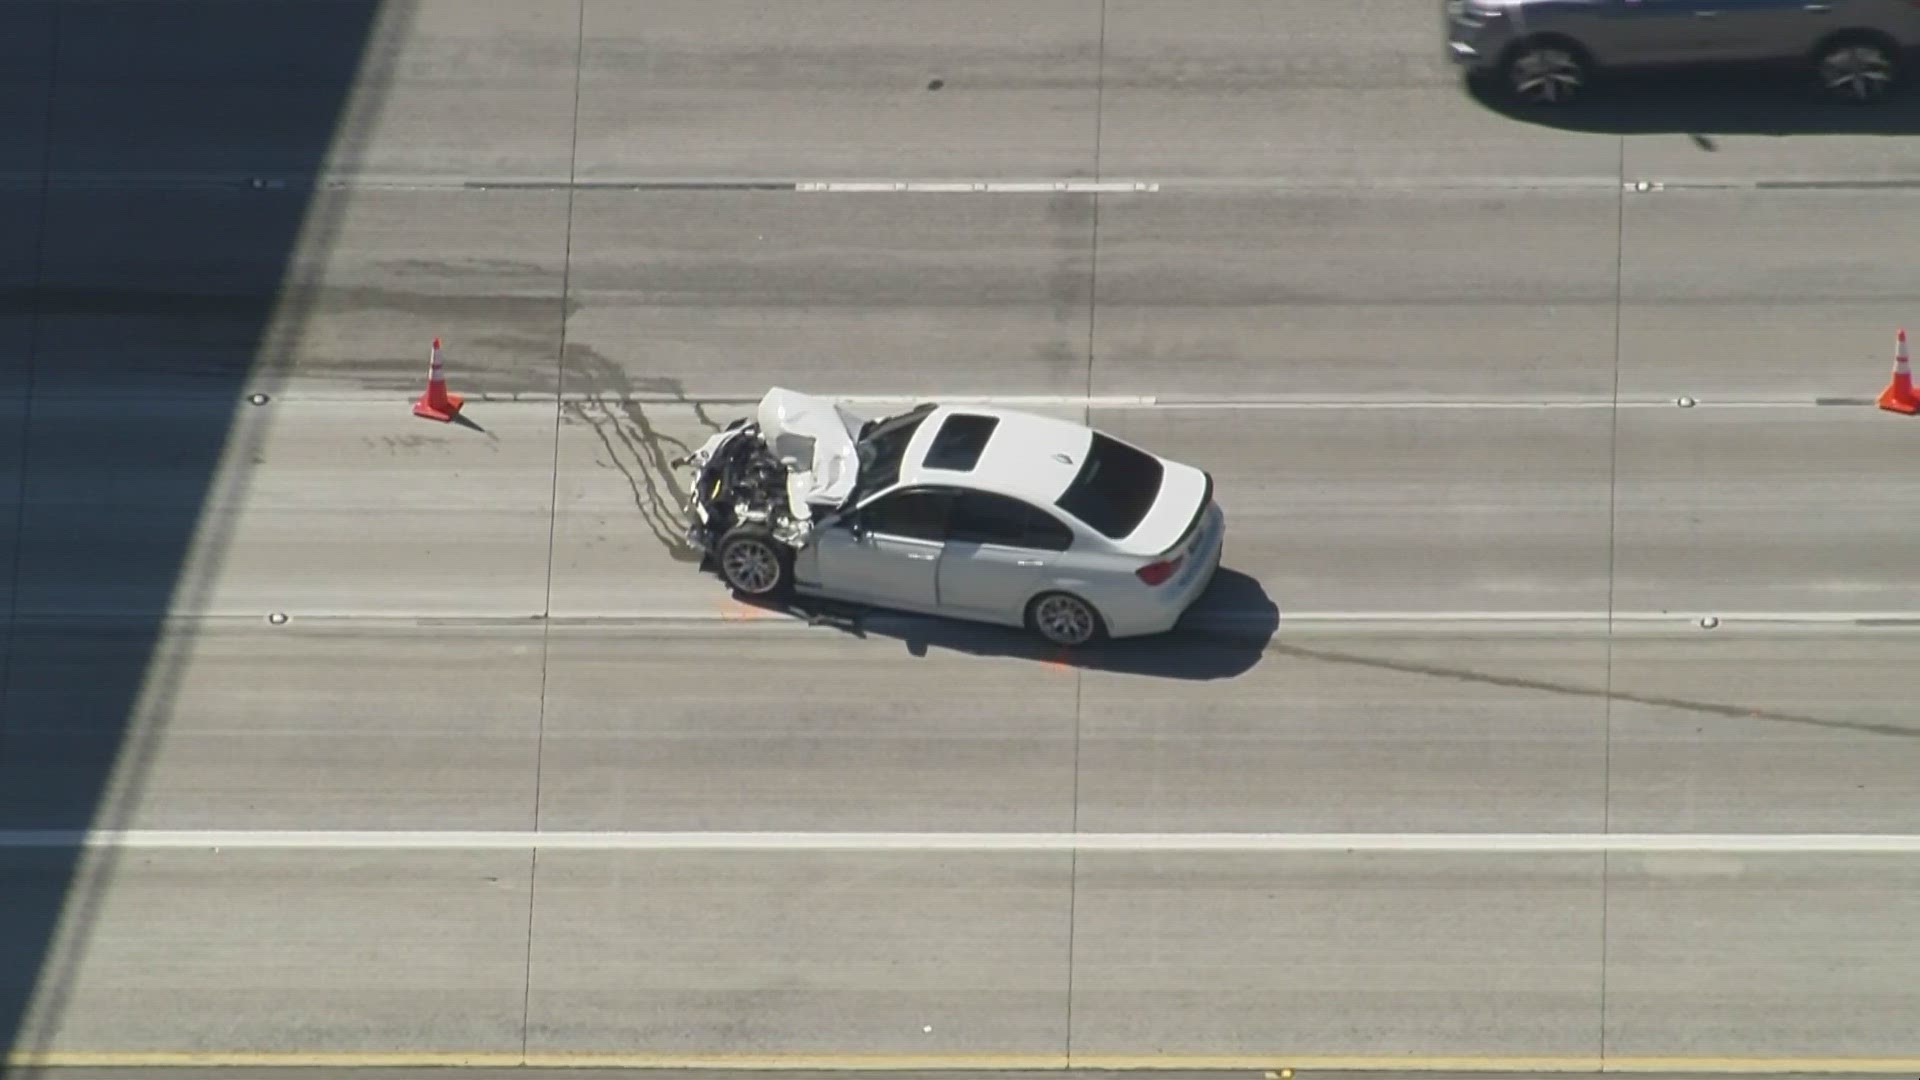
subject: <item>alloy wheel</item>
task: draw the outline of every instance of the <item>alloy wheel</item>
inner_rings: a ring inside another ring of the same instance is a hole
[[[1042,600],[1035,608],[1035,622],[1039,630],[1049,641],[1064,645],[1076,645],[1085,643],[1093,637],[1097,625],[1095,615],[1086,604],[1070,596],[1054,595]]]
[[[1889,89],[1894,77],[1893,63],[1883,50],[1875,46],[1862,44],[1833,49],[1823,56],[1819,65],[1819,76],[1823,87],[1829,94],[1857,101],[1871,100],[1881,96]]]
[[[1509,69],[1510,83],[1515,94],[1528,103],[1548,105],[1565,103],[1577,95],[1585,83],[1584,69],[1579,60],[1566,50],[1555,48],[1534,48],[1516,57]]]
[[[722,569],[730,585],[749,595],[760,595],[770,592],[779,583],[781,571],[777,555],[766,543],[748,540],[731,544],[725,552]]]

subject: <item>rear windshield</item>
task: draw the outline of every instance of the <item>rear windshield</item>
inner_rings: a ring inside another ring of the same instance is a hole
[[[1159,494],[1164,471],[1160,462],[1150,455],[1098,432],[1094,433],[1088,455],[1076,477],[1058,501],[1059,506],[1110,539],[1122,539],[1134,532],[1145,518]]]

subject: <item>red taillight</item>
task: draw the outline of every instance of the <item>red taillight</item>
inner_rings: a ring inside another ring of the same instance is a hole
[[[1142,567],[1136,571],[1136,575],[1149,586],[1157,586],[1168,580],[1180,566],[1184,557],[1158,561]]]

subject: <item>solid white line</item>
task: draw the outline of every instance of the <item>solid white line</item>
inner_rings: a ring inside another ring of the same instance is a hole
[[[949,404],[1019,407],[1098,407],[1102,408],[1153,407],[1158,400],[1150,395],[981,395],[959,394],[908,395],[900,394],[872,394],[868,395],[832,395],[831,400],[851,405],[884,405],[934,401]]]
[[[365,831],[172,830],[26,831],[0,831],[0,848],[232,849],[324,850],[785,851],[1169,852],[1340,852],[1361,851],[1542,854],[1620,852],[1833,853],[1920,854],[1920,835],[1900,834],[1214,833],[698,832]]]
[[[853,406],[908,406],[924,401],[1019,408],[1061,407],[1124,410],[1247,412],[1490,411],[1717,410],[1777,410],[1872,407],[1873,398],[1859,394],[1777,399],[1694,399],[1686,407],[1666,398],[1466,399],[1407,400],[1302,396],[1179,397],[1149,394],[985,394],[929,392],[921,393],[823,394],[829,399]],[[707,392],[689,396],[655,392],[489,392],[462,386],[457,366],[450,373],[450,383],[474,405],[551,405],[555,403],[751,409],[765,391]],[[96,409],[102,400],[146,406],[170,402],[184,407],[232,409],[237,397],[232,391],[76,390],[43,389],[35,397],[49,408]],[[409,400],[418,388],[400,387],[390,392],[317,388],[252,387],[271,396],[267,408],[304,404],[388,406]],[[0,401],[17,399],[21,394],[0,389]]]
[[[924,401],[1009,406],[1085,406],[1094,408],[1211,411],[1575,411],[1585,410],[1778,409],[1828,408],[1832,399],[1722,400],[1690,398],[1690,404],[1682,405],[1672,399],[1519,399],[1405,400],[1266,397],[1185,398],[1157,395],[962,395],[932,393],[921,395],[887,394],[855,395],[830,395],[832,399],[850,404],[885,404]],[[1860,398],[1858,405],[1870,405],[1872,401]]]
[[[1832,408],[1839,404],[1863,408],[1873,404],[1870,398],[1808,398],[1769,400],[1695,399],[1685,407],[1670,399],[1550,399],[1408,400],[1267,397],[1183,398],[1148,394],[1068,395],[954,394],[936,392],[825,395],[828,399],[854,406],[905,406],[925,401],[1007,407],[1081,407],[1116,410],[1250,412],[1485,411],[1726,410],[1775,410]],[[679,396],[651,393],[625,395],[569,393],[558,396],[560,401],[676,405],[752,405],[761,399],[760,393],[740,392]],[[480,392],[469,399],[480,402],[554,402],[556,395],[535,393],[492,396]],[[292,394],[292,401],[375,400],[376,396],[361,394],[330,396],[325,392]]]
[[[751,408],[762,399],[766,391],[714,392],[688,396],[654,392],[623,393],[611,392],[490,392],[461,388],[456,372],[449,376],[449,387],[464,393],[469,404],[535,404],[549,407],[557,401],[569,404],[623,404],[662,406]],[[927,393],[899,392],[849,395],[823,394],[826,399],[848,405],[909,405],[930,401],[957,404],[1045,407],[1152,408],[1158,399],[1152,395],[1017,394]],[[388,393],[358,390],[262,388],[277,403],[298,403],[389,406],[396,400],[404,402],[418,389],[401,389]],[[111,400],[142,401],[178,400],[188,404],[229,406],[237,395],[228,390],[215,394],[200,392],[155,394],[138,391],[104,392]],[[77,408],[96,406],[102,395],[81,390],[36,392],[41,397]]]
[[[1909,622],[1920,620],[1920,611],[1750,611],[1746,612],[1684,611],[1504,611],[1281,611],[1278,623],[1499,623],[1572,622],[1653,623],[1695,623],[1704,618],[1716,619],[1721,627],[1731,623],[1798,624],[1843,624],[1881,622]],[[1233,621],[1271,616],[1235,612],[1220,616]],[[1202,621],[1216,616],[1196,615]]]
[[[991,181],[906,180],[902,181],[803,181],[796,184],[794,190],[803,193],[964,193],[1009,194],[1071,193],[1079,194],[1156,192],[1161,185],[1154,182],[1130,181]]]
[[[1710,617],[1721,630],[1741,624],[1807,625],[1906,624],[1920,626],[1920,611],[1645,612],[1489,610],[1451,611],[1280,611],[1232,610],[1193,613],[1188,626],[1273,623],[1277,626],[1380,624],[1458,625],[1499,624],[1695,625]],[[714,607],[565,613],[452,611],[399,613],[316,609],[287,611],[288,626],[302,622],[590,626],[744,622],[802,626],[805,614],[730,603],[724,591],[716,591]],[[18,612],[20,619],[82,623],[152,617],[155,613],[146,609],[65,611],[27,607]],[[860,611],[863,624],[870,627],[940,625],[999,633],[996,627],[873,608]],[[163,613],[169,622],[265,621],[268,611],[224,610]]]
[[[1464,411],[1497,410],[1541,411],[1552,410],[1604,410],[1616,408],[1616,403],[1609,399],[1528,401],[1524,400],[1445,400],[1423,401],[1349,400],[1228,399],[1197,399],[1159,398],[1153,404],[1155,408],[1166,410],[1225,411]],[[1669,402],[1621,403],[1620,408],[1676,407]]]
[[[1356,1072],[1547,1073],[1642,1073],[1843,1074],[1920,1072],[1920,1058],[1852,1057],[1644,1057],[1602,1056],[1530,1057],[1455,1054],[1305,1055],[1279,1049],[1220,1054],[1135,1053],[857,1052],[654,1052],[641,1050],[540,1053],[490,1050],[321,1051],[304,1049],[253,1051],[151,1049],[108,1051],[68,1050],[18,1050],[0,1053],[0,1064],[24,1069],[69,1067],[96,1068],[479,1068],[701,1070],[776,1072],[1047,1072],[1074,1069],[1096,1071],[1258,1072],[1272,1079],[1298,1071]]]
[[[1392,176],[1378,175],[1299,177],[1248,174],[1236,176],[1189,176],[1163,175],[1157,179],[1163,188],[1193,191],[1320,194],[1340,194],[1371,191],[1394,193],[1470,194],[1491,190],[1558,191],[1581,193],[1595,189],[1612,194],[1632,185],[1617,175],[1418,175]]]
[[[1569,175],[1419,175],[1289,176],[1273,174],[1207,175],[1162,175],[1155,178],[1115,181],[1035,177],[1015,181],[942,177],[913,178],[623,175],[574,179],[563,173],[447,178],[352,170],[326,170],[316,174],[240,170],[187,172],[158,170],[98,172],[58,169],[50,175],[15,170],[0,172],[0,191],[36,191],[44,184],[66,190],[115,190],[137,188],[230,190],[271,192],[313,190],[470,191],[503,190],[682,190],[883,193],[914,189],[992,193],[1144,191],[1172,191],[1271,194],[1342,194],[1360,192],[1473,196],[1490,190],[1583,193],[1596,190],[1658,196],[1669,191],[1774,191],[1793,194],[1920,190],[1920,180],[1901,177],[1702,177],[1686,179],[1623,178],[1617,174]]]
[[[1279,616],[1280,623],[1315,622],[1330,623],[1373,622],[1454,623],[1497,622],[1606,622],[1611,616],[1604,610],[1565,611],[1511,611],[1477,610],[1453,611],[1393,610],[1343,611],[1282,611]],[[1681,621],[1691,618],[1685,614],[1651,613],[1620,613],[1615,613],[1610,618],[1627,621]]]
[[[1267,411],[1557,411],[1580,410],[1789,409],[1830,408],[1835,399],[1716,400],[1692,398],[1685,406],[1672,399],[1562,399],[1408,400],[1247,398],[1185,399],[1159,395],[1146,406],[1160,410]],[[1873,403],[1867,399],[1846,399],[1846,403],[1860,407]]]
[[[1691,623],[1707,616],[1718,620],[1722,626],[1728,623],[1811,623],[1822,624],[1913,620],[1920,617],[1920,612],[1820,611],[1685,612],[1619,611],[1482,611],[1283,611],[1279,617],[1280,623],[1315,622],[1339,623],[1358,622],[1468,623],[1483,622],[1540,622]]]

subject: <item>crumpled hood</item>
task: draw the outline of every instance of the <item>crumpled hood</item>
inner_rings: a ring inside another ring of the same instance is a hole
[[[755,415],[765,443],[789,471],[788,494],[793,514],[803,519],[811,517],[807,503],[829,503],[838,507],[851,493],[857,480],[859,464],[856,439],[865,420],[829,399],[775,387],[762,398]]]

